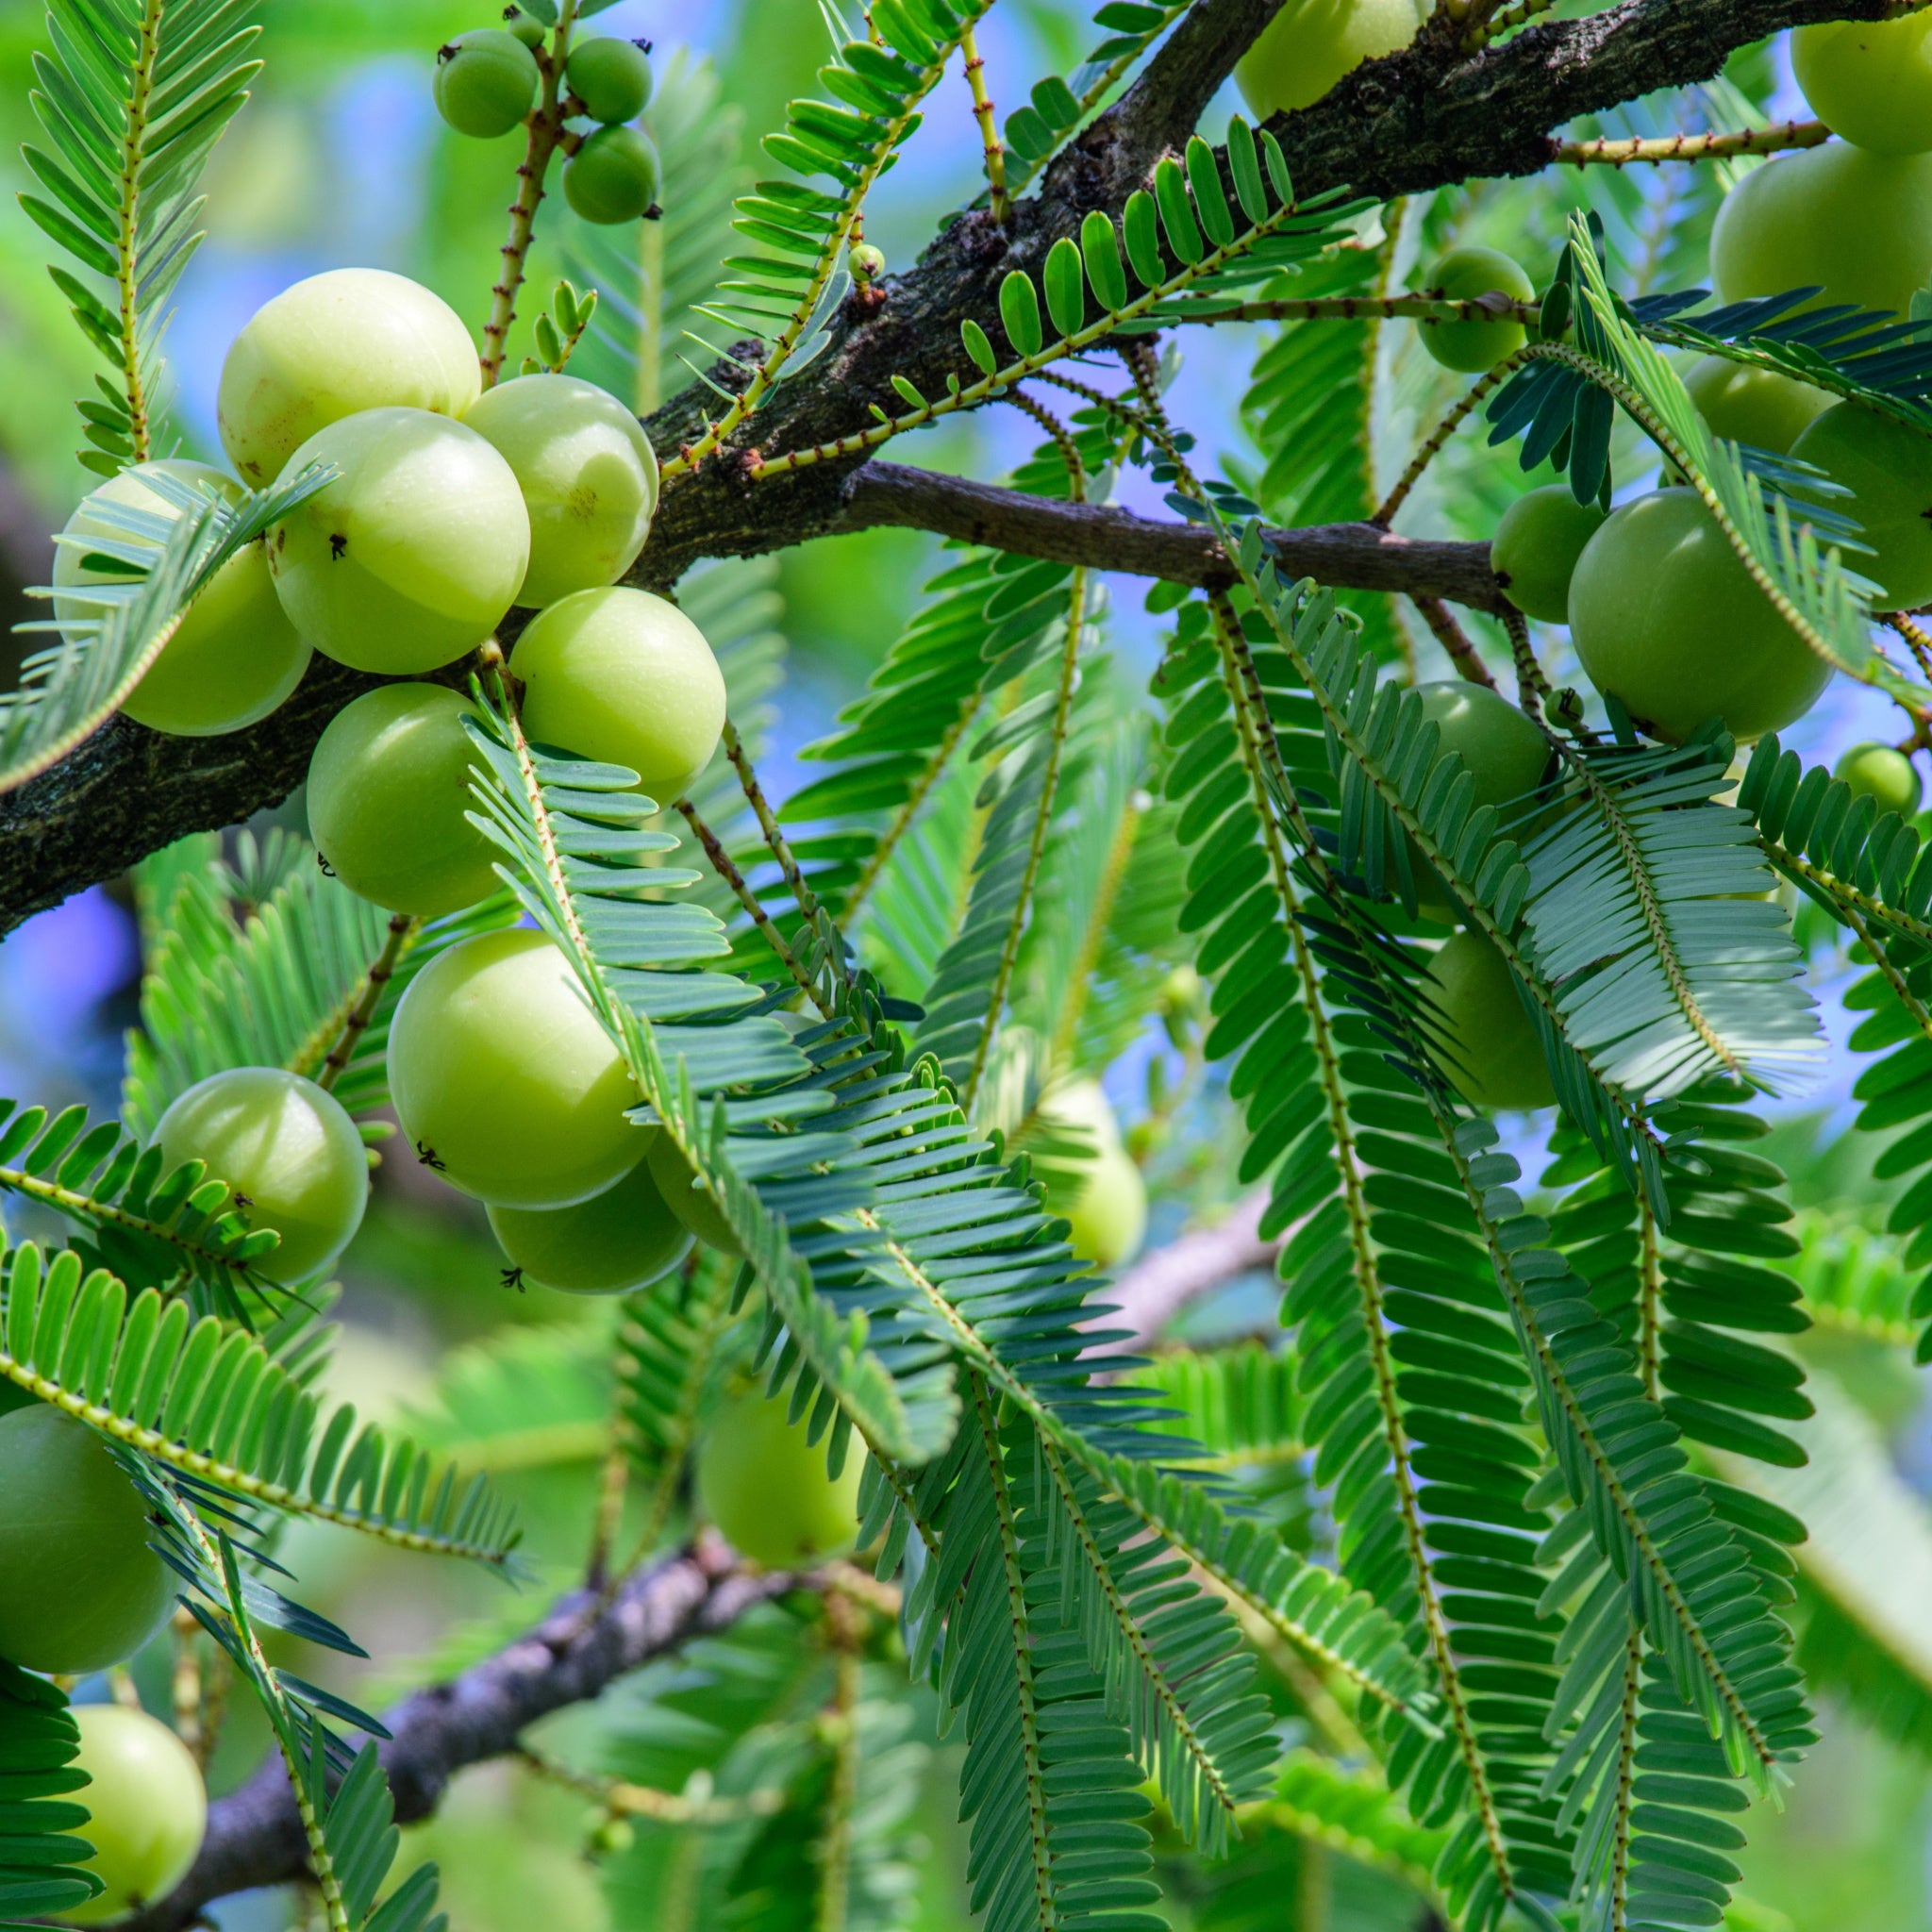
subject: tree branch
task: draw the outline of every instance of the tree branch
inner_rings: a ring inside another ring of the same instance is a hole
[[[1106,1291],[1103,1323],[1111,1338],[1087,1351],[1091,1357],[1142,1352],[1189,1304],[1242,1274],[1271,1265],[1279,1250],[1279,1239],[1262,1239],[1258,1227],[1270,1197],[1264,1188],[1241,1200],[1218,1224],[1189,1231],[1136,1262]]]
[[[601,1611],[589,1592],[567,1600],[537,1629],[454,1680],[411,1695],[386,1720],[392,1735],[380,1753],[403,1824],[433,1812],[455,1772],[511,1752],[526,1728],[549,1712],[596,1697],[610,1682],[694,1638],[723,1629],[754,1606],[795,1585],[791,1575],[748,1573],[713,1539],[635,1574]],[[211,1805],[207,1840],[189,1875],[170,1897],[121,1924],[129,1932],[183,1932],[215,1898],[301,1878],[306,1870],[307,1845],[284,1770],[277,1757],[240,1790]]]

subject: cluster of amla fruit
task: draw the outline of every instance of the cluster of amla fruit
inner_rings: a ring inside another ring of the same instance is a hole
[[[563,129],[563,192],[571,208],[587,221],[607,225],[630,222],[656,210],[661,170],[655,146],[632,123],[645,108],[653,88],[647,43],[608,37],[587,38],[569,47],[558,69],[556,42],[541,23],[511,8],[507,25],[462,32],[438,50],[434,89],[437,107],[447,125],[467,137],[487,140],[507,137],[554,103]],[[572,121],[590,123],[588,129],[568,127]]]

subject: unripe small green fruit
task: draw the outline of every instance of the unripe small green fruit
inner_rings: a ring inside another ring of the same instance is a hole
[[[506,30],[525,45],[534,50],[542,46],[548,38],[547,30],[541,23],[527,15],[519,14],[506,21]]]
[[[660,177],[659,158],[650,141],[634,127],[603,125],[587,137],[563,171],[564,194],[571,208],[585,220],[599,225],[617,225],[639,219],[657,203]]]
[[[147,1506],[94,1430],[53,1406],[35,1401],[0,1418],[0,1657],[31,1672],[82,1674],[119,1663],[142,1648],[166,1622],[175,1594],[172,1573],[148,1547]]]
[[[1236,67],[1235,79],[1252,113],[1262,121],[1276,113],[1307,108],[1326,94],[1338,81],[1363,62],[1407,46],[1414,39],[1427,11],[1411,0],[1289,0],[1254,42]]]
[[[628,1821],[621,1817],[600,1817],[591,1829],[589,1839],[589,1852],[593,1858],[622,1856],[631,1850],[635,1843],[635,1830]]]
[[[706,1427],[696,1457],[697,1488],[703,1509],[732,1547],[750,1559],[769,1569],[806,1567],[850,1553],[858,1535],[858,1495],[864,1456],[856,1439],[850,1443],[840,1477],[835,1481],[827,1474],[825,1437],[814,1446],[807,1441],[807,1421],[788,1422],[788,1397],[768,1400],[756,1384],[726,1399]]]
[[[270,528],[267,552],[282,606],[305,638],[326,656],[358,670],[399,676],[435,669],[472,649],[488,636],[519,594],[529,553],[529,520],[511,467],[485,439],[460,423],[419,409],[385,408],[366,410],[320,431],[295,454],[299,462],[333,464],[341,474]]]
[[[655,595],[625,587],[581,591],[547,608],[525,629],[513,648],[509,669],[525,685],[522,722],[530,739],[588,758],[627,767],[638,773],[641,790],[663,808],[683,795],[711,759],[724,725],[726,694],[723,675],[704,634],[676,607]]]
[[[1042,1098],[1038,1110],[1045,1124],[1081,1129],[1092,1146],[1092,1158],[1072,1170],[1046,1174],[1048,1208],[1070,1222],[1067,1241],[1078,1257],[1100,1269],[1114,1268],[1137,1252],[1145,1234],[1148,1197],[1141,1172],[1123,1143],[1117,1118],[1098,1080],[1085,1078],[1066,1083]]]
[[[476,346],[461,320],[438,295],[406,277],[380,270],[353,268],[326,272],[295,284],[264,305],[238,334],[224,363],[217,404],[222,443],[242,479],[258,489],[277,477],[292,453],[319,430],[352,414],[379,407],[405,407],[459,418],[481,392]]]
[[[639,1098],[623,1058],[585,1001],[566,956],[541,932],[511,930],[477,935],[441,954],[414,977],[397,1007],[388,1046],[389,1086],[405,1135],[420,1158],[459,1190],[491,1204],[525,1208],[559,1208],[589,1200],[635,1167],[650,1136],[625,1117]]]
[[[1932,156],[1891,157],[1836,142],[1775,158],[1750,172],[1724,198],[1711,234],[1710,263],[1716,292],[1726,304],[1816,285],[1822,290],[1805,307],[1849,304],[1907,317],[1911,295],[1932,280]]]
[[[1578,504],[1567,483],[1535,489],[1513,501],[1500,519],[1491,543],[1491,562],[1510,602],[1526,615],[1551,624],[1567,622],[1570,580],[1583,549],[1606,519],[1596,506]]]
[[[1917,812],[1923,794],[1922,782],[1914,763],[1907,754],[1883,743],[1868,742],[1852,747],[1839,761],[1833,774],[1846,783],[1856,796],[1872,796],[1880,814],[1893,812],[1907,820]]]
[[[653,80],[649,57],[639,43],[610,36],[586,40],[574,46],[566,64],[567,86],[583,105],[583,110],[591,119],[606,124],[626,123],[641,113],[651,95]]]
[[[731,1257],[742,1257],[743,1248],[719,1203],[708,1188],[699,1184],[692,1170],[669,1134],[659,1131],[652,1141],[645,1162],[661,1199],[689,1232],[714,1250]]]
[[[182,736],[211,736],[241,729],[276,710],[298,684],[313,655],[280,608],[262,541],[257,540],[227,560],[192,604],[177,629],[121,708],[127,716],[153,729]],[[62,535],[82,541],[57,548],[53,575],[57,589],[130,580],[86,565],[89,541],[128,540],[101,515],[112,504],[175,521],[182,512],[143,480],[159,474],[232,501],[240,492],[237,485],[209,465],[172,458],[133,466],[92,491],[71,517]],[[56,598],[55,614],[63,626],[102,614],[77,598]]]
[[[535,102],[541,77],[532,48],[516,35],[502,28],[481,28],[463,33],[439,50],[434,85],[435,102],[443,120],[458,132],[476,139],[495,139],[510,133],[525,122]]]
[[[644,1159],[605,1191],[573,1207],[545,1210],[490,1206],[487,1218],[508,1260],[533,1281],[563,1292],[593,1295],[629,1292],[656,1281],[679,1263],[691,1247],[691,1233],[668,1206]]]
[[[390,910],[431,919],[476,903],[497,888],[496,849],[466,816],[474,808],[471,780],[487,770],[462,724],[475,708],[458,693],[439,686],[398,683],[366,692],[331,719],[312,756],[306,789],[308,823],[316,849],[349,890]]]
[[[252,1228],[274,1228],[281,1237],[279,1246],[251,1265],[268,1279],[282,1283],[300,1282],[333,1263],[360,1226],[368,1198],[369,1169],[362,1137],[339,1101],[314,1082],[277,1068],[238,1068],[210,1075],[181,1093],[162,1114],[154,1133],[168,1170],[191,1158],[204,1161],[211,1176],[228,1183]]]
[[[1491,293],[1500,293],[1520,302],[1533,299],[1536,291],[1525,270],[1510,257],[1494,249],[1472,246],[1454,249],[1440,258],[1426,274],[1424,289],[1448,300],[1470,301]],[[1419,324],[1422,344],[1432,358],[1446,368],[1466,373],[1483,373],[1523,346],[1527,335],[1523,323],[1507,317],[1491,321],[1478,320],[1427,321]]]
[[[1462,1096],[1475,1105],[1494,1108],[1535,1108],[1554,1104],[1555,1095],[1537,1031],[1518,994],[1508,963],[1487,937],[1472,928],[1455,933],[1437,952],[1423,988],[1446,1041],[1432,1041],[1440,1063]]]
[[[73,1795],[92,1815],[74,1834],[93,1846],[93,1855],[81,1861],[107,1888],[100,1896],[59,1916],[67,1923],[92,1926],[112,1924],[172,1893],[192,1865],[207,1833],[208,1799],[202,1774],[192,1753],[172,1729],[146,1713],[109,1703],[74,1707],[72,1713],[81,1737],[75,1765],[89,1775],[89,1785]]]
[[[1922,15],[1887,22],[1824,22],[1796,28],[1790,39],[1794,76],[1815,114],[1846,142],[1872,152],[1907,156],[1932,150],[1932,17]]]
[[[1791,446],[1792,458],[1812,464],[1854,493],[1848,508],[1872,554],[1847,553],[1845,563],[1878,585],[1880,608],[1911,608],[1932,598],[1932,437],[1855,403],[1840,402],[1824,411]]]
[[[1685,375],[1687,391],[1715,436],[1778,454],[1785,454],[1814,419],[1833,403],[1831,394],[1781,374],[1714,355],[1702,358]]]
[[[862,242],[853,246],[848,253],[850,268],[855,278],[862,283],[869,283],[884,274],[887,266],[886,258],[882,250],[871,243]]]
[[[463,421],[502,454],[518,481],[530,523],[530,558],[519,596],[522,603],[541,609],[576,591],[613,585],[643,547],[658,498],[658,464],[637,416],[606,391],[567,374],[518,377],[486,392]]]
[[[1585,549],[1573,578],[1569,611],[1573,640],[1585,671],[1601,692],[1620,698],[1636,721],[1654,736],[1678,743],[1714,716],[1743,742],[1786,727],[1811,708],[1828,681],[1829,669],[1792,631],[1746,571],[1701,499],[1688,489],[1651,492],[1616,509]]]

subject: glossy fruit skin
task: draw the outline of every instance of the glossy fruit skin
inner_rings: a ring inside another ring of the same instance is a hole
[[[1148,1206],[1145,1185],[1139,1168],[1124,1145],[1116,1116],[1098,1080],[1079,1079],[1061,1086],[1043,1099],[1038,1110],[1046,1122],[1086,1129],[1094,1147],[1094,1158],[1074,1172],[1049,1177],[1047,1204],[1051,1211],[1067,1219],[1071,1228],[1066,1238],[1077,1257],[1102,1270],[1117,1267],[1138,1251],[1145,1234]]]
[[[1474,1105],[1494,1108],[1531,1108],[1554,1105],[1555,1095],[1536,1029],[1518,994],[1507,962],[1489,939],[1472,928],[1456,932],[1438,951],[1423,986],[1449,1036],[1446,1047],[1434,1041],[1439,1063],[1460,1093]]]
[[[548,38],[548,32],[541,23],[529,16],[521,14],[506,22],[506,30],[525,45],[534,50],[543,45]]]
[[[1792,458],[1811,463],[1854,492],[1848,511],[1859,524],[1872,554],[1847,553],[1845,564],[1880,586],[1880,608],[1910,608],[1932,599],[1932,438],[1858,405],[1841,401],[1821,414],[1791,447]]]
[[[394,675],[419,674],[449,662],[482,642],[518,596],[529,554],[529,522],[513,472],[489,441],[461,424],[417,408],[375,408],[331,425],[304,443],[294,461],[334,464],[341,474],[269,529],[268,553],[278,596],[297,629],[323,654],[358,670]]]
[[[1669,741],[1681,741],[1712,717],[1721,717],[1735,737],[1746,742],[1788,725],[1809,709],[1828,681],[1829,670],[1785,623],[1747,573],[1699,497],[1685,488],[1651,492],[1615,510],[1582,555],[1573,580],[1570,611],[1573,640],[1585,670],[1599,691],[1619,697],[1644,729]]]
[[[354,413],[376,408],[405,407],[459,418],[481,393],[476,346],[461,320],[438,295],[406,277],[375,269],[341,269],[297,283],[263,306],[236,337],[224,364],[218,397],[218,420],[223,445],[242,479],[258,489],[279,475],[293,452],[318,431]]]
[[[165,1623],[174,1606],[174,1574],[147,1546],[150,1532],[144,1502],[93,1429],[51,1405],[37,1401],[0,1418],[0,1656],[25,1671],[83,1674],[121,1662],[142,1648]]]
[[[564,955],[541,933],[519,929],[477,935],[441,954],[414,977],[397,1007],[387,1049],[391,1091],[406,1138],[420,1157],[433,1153],[438,1171],[451,1185],[490,1204],[526,1208],[559,1208],[588,1200],[629,1172],[645,1150],[647,1132],[625,1118],[638,1097],[624,1061],[581,995],[575,975]]]
[[[431,919],[474,904],[497,889],[496,848],[465,816],[474,808],[471,778],[486,770],[461,723],[475,711],[469,700],[441,686],[396,683],[362,694],[331,719],[313,753],[306,785],[308,827],[318,851],[350,891],[390,910]]]
[[[1816,285],[1824,291],[1806,307],[1848,303],[1906,317],[1911,294],[1932,279],[1932,157],[1888,157],[1836,142],[1773,159],[1746,175],[1723,202],[1713,229],[1710,258],[1715,291],[1724,303]]]
[[[566,64],[566,82],[591,119],[606,124],[626,123],[641,113],[650,97],[653,82],[650,61],[643,48],[634,42],[612,37],[599,37],[581,42],[573,48]]]
[[[618,225],[640,219],[658,200],[661,169],[656,148],[643,134],[628,125],[601,126],[591,133],[566,164],[563,174],[564,194],[572,208],[585,220],[599,225]]]
[[[228,1183],[235,1195],[247,1197],[246,1217],[252,1228],[274,1228],[281,1235],[280,1245],[252,1265],[269,1280],[294,1284],[333,1264],[359,1227],[368,1202],[369,1168],[362,1138],[340,1102],[314,1082],[276,1068],[239,1068],[213,1074],[185,1091],[166,1108],[154,1132],[169,1170],[187,1159],[202,1159],[212,1176]]]
[[[698,1240],[724,1255],[742,1258],[743,1248],[724,1212],[708,1190],[696,1185],[693,1171],[669,1134],[658,1132],[646,1155],[646,1165],[662,1200],[680,1222]]]
[[[1535,287],[1520,263],[1499,251],[1481,246],[1454,249],[1439,259],[1427,273],[1423,287],[1448,299],[1470,300],[1496,291],[1524,302],[1534,298]],[[1425,322],[1419,325],[1421,343],[1434,359],[1449,369],[1466,373],[1484,373],[1524,345],[1527,334],[1521,322],[1507,320]]]
[[[533,1210],[490,1206],[488,1219],[508,1260],[533,1281],[563,1292],[591,1295],[624,1293],[648,1285],[680,1263],[691,1246],[691,1233],[666,1204],[646,1161],[642,1159],[610,1188],[579,1205],[553,1210]]]
[[[1932,18],[1922,15],[1885,23],[1832,22],[1799,27],[1792,33],[1790,49],[1794,75],[1813,112],[1845,141],[1869,151],[1896,156],[1932,151]]]
[[[82,1865],[102,1880],[107,1890],[98,1897],[59,1916],[64,1922],[85,1925],[110,1924],[173,1891],[191,1868],[207,1834],[208,1799],[202,1774],[192,1753],[171,1728],[146,1713],[109,1703],[73,1707],[71,1711],[81,1735],[76,1762],[92,1781],[73,1797],[91,1811],[91,1821],[75,1833],[95,1848]]]
[[[610,586],[627,570],[643,546],[658,499],[658,464],[639,420],[611,394],[591,383],[565,374],[518,377],[487,391],[464,420],[503,456],[519,482],[530,525],[530,556],[518,601],[541,609],[576,591]]]
[[[1279,111],[1304,108],[1327,93],[1339,80],[1364,61],[1407,47],[1414,39],[1426,13],[1410,0],[1291,0],[1257,38],[1235,69],[1236,82],[1254,117],[1261,121]]]
[[[1910,757],[1891,746],[1870,741],[1853,747],[1838,762],[1833,774],[1849,785],[1854,796],[1873,796],[1880,814],[1892,811],[1908,820],[1917,812],[1923,796],[1922,779]]]
[[[439,52],[433,94],[441,118],[456,130],[472,138],[493,139],[507,135],[522,125],[532,109],[541,77],[532,49],[519,36],[501,28],[481,28],[459,34]]]
[[[686,792],[716,750],[725,720],[726,692],[722,674],[704,634],[676,607],[648,592],[620,587],[582,591],[548,608],[517,640],[509,668],[525,685],[522,724],[530,739],[638,772],[641,791],[665,808]]]
[[[1786,454],[1811,422],[1833,403],[1831,394],[1774,371],[1750,366],[1715,355],[1703,358],[1685,375],[1686,390],[1715,436],[1778,454]]]
[[[1491,545],[1491,567],[1504,580],[1505,595],[1526,615],[1550,624],[1567,622],[1569,586],[1577,558],[1606,518],[1594,505],[1579,505],[1567,483],[1535,489],[1513,501],[1499,521]]]
[[[803,1568],[851,1553],[858,1534],[858,1496],[864,1455],[856,1438],[850,1444],[840,1478],[835,1482],[826,1474],[826,1438],[808,1444],[806,1418],[793,1424],[787,1421],[789,1395],[769,1401],[756,1385],[727,1398],[707,1426],[696,1456],[696,1485],[704,1511],[738,1553],[769,1569]]]
[[[313,655],[279,608],[262,541],[257,541],[229,559],[196,598],[173,637],[121,708],[135,722],[175,736],[212,736],[242,728],[276,710],[298,684]],[[131,467],[93,490],[70,517],[64,536],[126,541],[99,516],[99,507],[111,503],[177,521],[180,511],[142,480],[158,473],[232,500],[240,494],[237,485],[211,466],[185,459],[162,459]],[[84,566],[85,549],[63,544],[57,549],[53,575],[56,588],[113,581],[108,575]],[[55,599],[56,616],[62,624],[101,614],[75,599]]]

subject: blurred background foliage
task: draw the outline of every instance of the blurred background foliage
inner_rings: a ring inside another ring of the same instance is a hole
[[[1932,1477],[1924,1378],[1900,1345],[1902,1261],[1884,1231],[1889,1196],[1846,1139],[1843,1074],[1783,1107],[1771,1153],[1791,1172],[1806,1251],[1794,1263],[1821,1325],[1804,1343],[1822,1413],[1803,1430],[1831,1472],[1832,1571],[1807,1570],[1800,1607],[1807,1659],[1825,1686],[1824,1742],[1753,1832],[1740,1928],[1910,1932],[1932,1924],[1932,1589],[1885,1620],[1932,1541],[1924,1498]],[[315,1607],[346,1621],[373,1656],[347,1682],[364,1703],[389,1699],[493,1648],[581,1572],[609,1428],[612,1307],[507,1286],[480,1212],[405,1161],[380,1167],[372,1213],[343,1265],[334,1388],[496,1475],[521,1506],[539,1582],[516,1597],[492,1579],[303,1527],[282,1551]],[[541,1729],[541,1753],[680,1797],[690,1818],[638,1819],[631,1845],[591,1843],[599,1807],[530,1764],[498,1763],[459,1778],[441,1817],[408,1834],[408,1858],[439,1858],[455,1932],[586,1932],[808,1924],[795,1829],[829,1763],[822,1719],[840,1662],[804,1611],[777,1605]],[[184,454],[215,455],[211,404],[225,345],[258,302],[306,274],[354,262],[408,272],[481,321],[517,152],[451,136],[430,108],[434,48],[493,11],[460,0],[263,0],[265,73],[208,174],[207,242],[182,285],[170,338],[174,432]],[[607,291],[600,334],[578,366],[645,409],[708,357],[680,332],[727,242],[728,197],[755,168],[755,143],[825,58],[825,25],[809,0],[621,0],[597,28],[651,38],[661,86],[650,116],[671,170],[662,228],[589,232],[553,200],[539,229],[532,289],[566,272]],[[1362,516],[1457,391],[1405,331],[1315,326],[1206,333],[1189,342],[1172,399],[1178,419],[1283,522]],[[747,608],[760,682],[785,655],[765,773],[780,795],[799,783],[798,750],[825,732],[903,628],[941,553],[918,534],[879,531],[729,568],[709,593]],[[1596,208],[1626,291],[1698,285],[1721,175],[1693,170],[1478,185],[1397,208],[1353,257],[1317,270],[1339,289],[1403,285],[1452,238],[1501,245],[1544,275],[1571,208]],[[115,1104],[125,1030],[137,1021],[141,942],[132,888],[106,887],[32,921],[0,944],[0,1090],[43,1103]],[[935,1738],[928,1700],[906,1692],[890,1619],[873,1619],[850,1690],[860,1751],[854,1921],[964,1932],[963,1848],[950,1811],[956,1746]],[[83,491],[71,401],[92,378],[88,355],[43,268],[42,239],[7,194],[0,214],[0,604],[10,618],[48,568],[49,537]],[[1168,1865],[1174,1924],[1204,1932],[1380,1932],[1424,1924],[1398,1829],[1313,1832],[1289,1799],[1219,1867]],[[1240,1144],[1235,1115],[1152,981],[1130,1001],[1072,1023],[1083,1061],[1105,1076],[1154,1187],[1153,1244],[1230,1200]],[[1160,646],[1142,584],[1112,586],[1108,660],[1082,695],[1089,746],[1069,782],[1142,810],[1144,687]],[[954,75],[867,210],[865,234],[900,268],[979,180],[965,84]],[[996,99],[1016,105],[1034,77],[1071,70],[1093,34],[1081,0],[1006,0],[980,35]],[[1465,434],[1405,508],[1402,527],[1482,538],[1523,481],[1509,459]],[[1780,49],[1747,53],[1703,100],[1637,104],[1610,133],[1793,110]],[[923,464],[993,476],[1016,467],[1038,436],[1016,413],[953,419],[908,453]],[[15,188],[41,18],[31,0],[0,0],[0,171]],[[1189,1313],[1190,1338],[1278,1341],[1273,1286],[1254,1274]],[[931,964],[917,891],[882,894],[869,945],[882,972]],[[1874,728],[1868,695],[1843,684],[1790,737],[1827,758]],[[1320,1545],[1323,1510],[1291,1454],[1261,1487],[1298,1541]],[[1382,646],[1442,675],[1441,653],[1411,613],[1360,600]],[[957,879],[965,799],[937,799],[922,838],[937,877]],[[1801,924],[1835,1041],[1848,972],[1822,924]],[[233,1932],[299,1923],[299,1900],[228,1900],[217,1916]],[[218,1787],[246,1774],[265,1740],[238,1709],[213,1770]],[[1054,954],[1041,946],[1032,999],[1051,1028]],[[1617,448],[1620,491],[1647,481],[1628,441]],[[166,1657],[142,1660],[143,1691],[165,1698]],[[1123,500],[1154,508],[1144,479],[1124,479]]]

